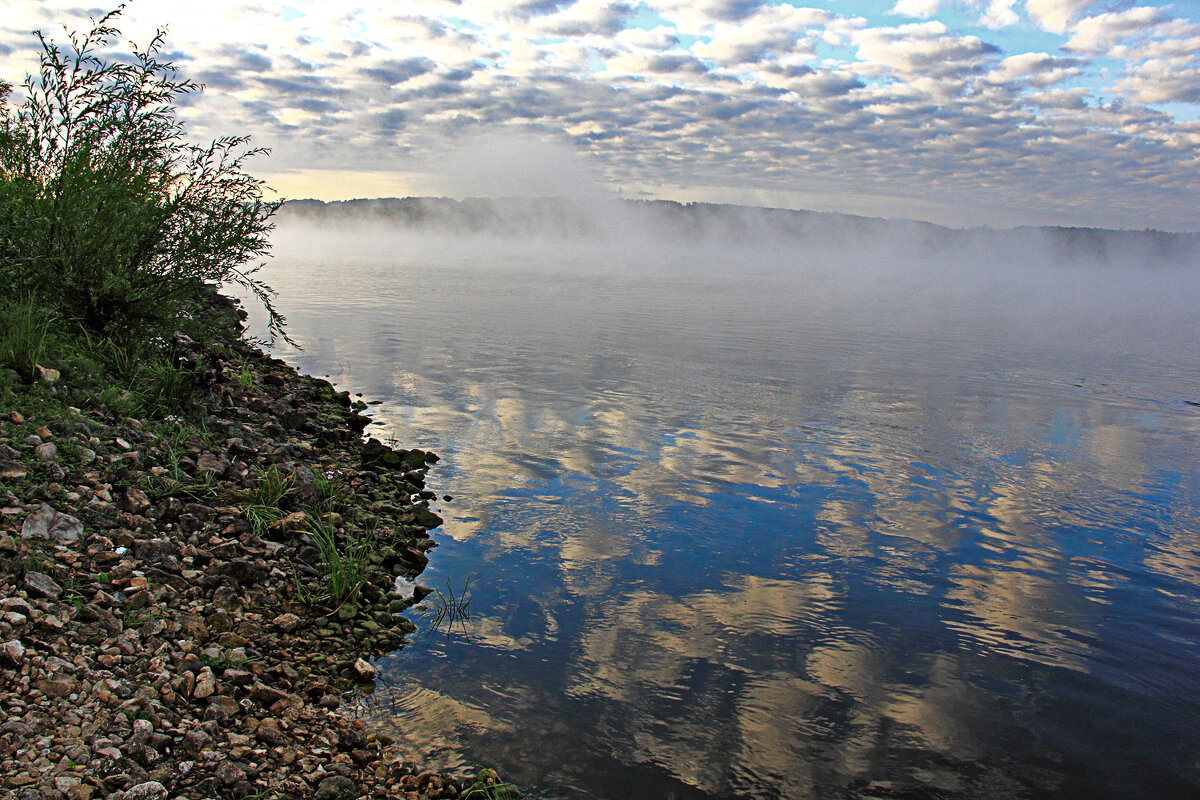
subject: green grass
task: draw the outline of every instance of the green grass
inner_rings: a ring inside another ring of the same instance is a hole
[[[269,469],[261,473],[256,479],[252,487],[245,492],[241,499],[245,502],[244,513],[255,534],[261,537],[265,534],[269,525],[283,518],[287,514],[277,506],[293,484],[293,476],[284,476],[276,466],[272,465]]]
[[[311,513],[318,516],[333,511],[338,503],[344,500],[346,496],[346,488],[340,476],[328,477],[319,469],[312,470],[319,493],[319,497],[312,501],[308,506],[307,510]]]
[[[267,531],[270,525],[286,516],[285,512],[274,506],[251,504],[244,509],[244,513],[255,535],[261,538]]]
[[[488,768],[480,770],[471,783],[464,787],[459,797],[463,800],[515,800],[523,795],[514,785],[501,781],[495,770]]]
[[[277,506],[284,496],[290,489],[294,480],[292,476],[284,475],[277,466],[273,465],[258,476],[248,493],[247,499],[254,505],[261,506]]]
[[[166,358],[158,357],[139,366],[133,378],[133,391],[142,410],[149,416],[161,417],[187,409],[191,406],[195,390],[194,371],[172,365]]]
[[[51,314],[28,299],[7,302],[0,306],[0,368],[13,369],[25,382],[32,382],[36,367],[41,361],[49,343],[51,329],[56,320]]]
[[[370,572],[370,558],[375,549],[376,537],[374,530],[358,532],[346,531],[343,544],[339,545],[337,531],[327,522],[313,518],[309,523],[308,534],[319,552],[326,580],[324,589],[328,599],[339,608],[346,603],[354,600],[368,579]]]

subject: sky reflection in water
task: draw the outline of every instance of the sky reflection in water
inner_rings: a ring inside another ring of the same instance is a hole
[[[452,767],[483,763],[552,797],[621,798],[1062,797],[1185,798],[1200,787],[1200,469],[1200,378],[1194,314],[1197,280],[1186,272],[1032,270],[1001,276],[958,263],[914,274],[808,262],[802,254],[772,254],[732,264],[713,256],[597,264],[587,255],[452,251],[440,246],[371,247],[359,237],[284,231],[267,274],[304,352],[286,354],[295,365],[382,402],[371,432],[440,453],[430,484],[455,500],[437,506],[447,521],[424,584],[470,584],[471,623],[449,635],[422,628],[408,648],[382,661],[386,678],[369,711],[411,745],[415,758]]]

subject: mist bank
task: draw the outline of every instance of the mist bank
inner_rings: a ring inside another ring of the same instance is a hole
[[[464,199],[418,197],[324,201],[308,199],[286,201],[277,217],[282,228],[366,228],[398,234],[466,237],[477,239],[619,245],[629,248],[816,248],[821,250],[915,257],[969,256],[976,261],[1021,261],[1036,258],[1039,263],[1116,264],[1126,267],[1200,265],[1200,233],[1065,227],[1022,227],[1002,230],[987,228],[955,229],[924,222],[812,211],[656,200],[627,200],[595,197]]]

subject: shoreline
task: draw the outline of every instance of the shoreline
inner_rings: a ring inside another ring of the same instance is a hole
[[[425,474],[437,456],[418,450],[397,450],[364,436],[366,405],[239,339],[245,313],[214,291],[205,303],[229,338],[201,343],[177,333],[171,355],[192,369],[198,394],[195,419],[141,419],[124,416],[106,405],[82,406],[52,368],[0,416],[0,707],[0,786],[15,798],[161,800],[168,798],[454,798],[495,773],[466,777],[423,771],[391,747],[391,739],[338,712],[343,692],[375,681],[371,659],[398,649],[415,626],[399,614],[422,598],[395,594],[393,577],[416,578],[425,567],[440,518],[430,510]],[[358,556],[367,572],[359,589],[339,596],[329,562]]]

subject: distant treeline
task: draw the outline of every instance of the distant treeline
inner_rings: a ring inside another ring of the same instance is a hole
[[[1200,263],[1200,233],[1184,233],[1061,227],[1026,227],[1004,230],[986,228],[952,229],[930,223],[823,212],[653,200],[543,198],[471,199],[409,197],[326,202],[308,199],[287,201],[279,213],[279,221],[300,220],[329,224],[370,222],[404,230],[519,237],[598,238],[629,235],[634,231],[691,243],[720,242],[732,245],[805,242],[850,247],[894,245],[909,252],[942,251],[950,249],[1021,252],[1036,244],[1040,251],[1064,261],[1113,261],[1163,264]]]

